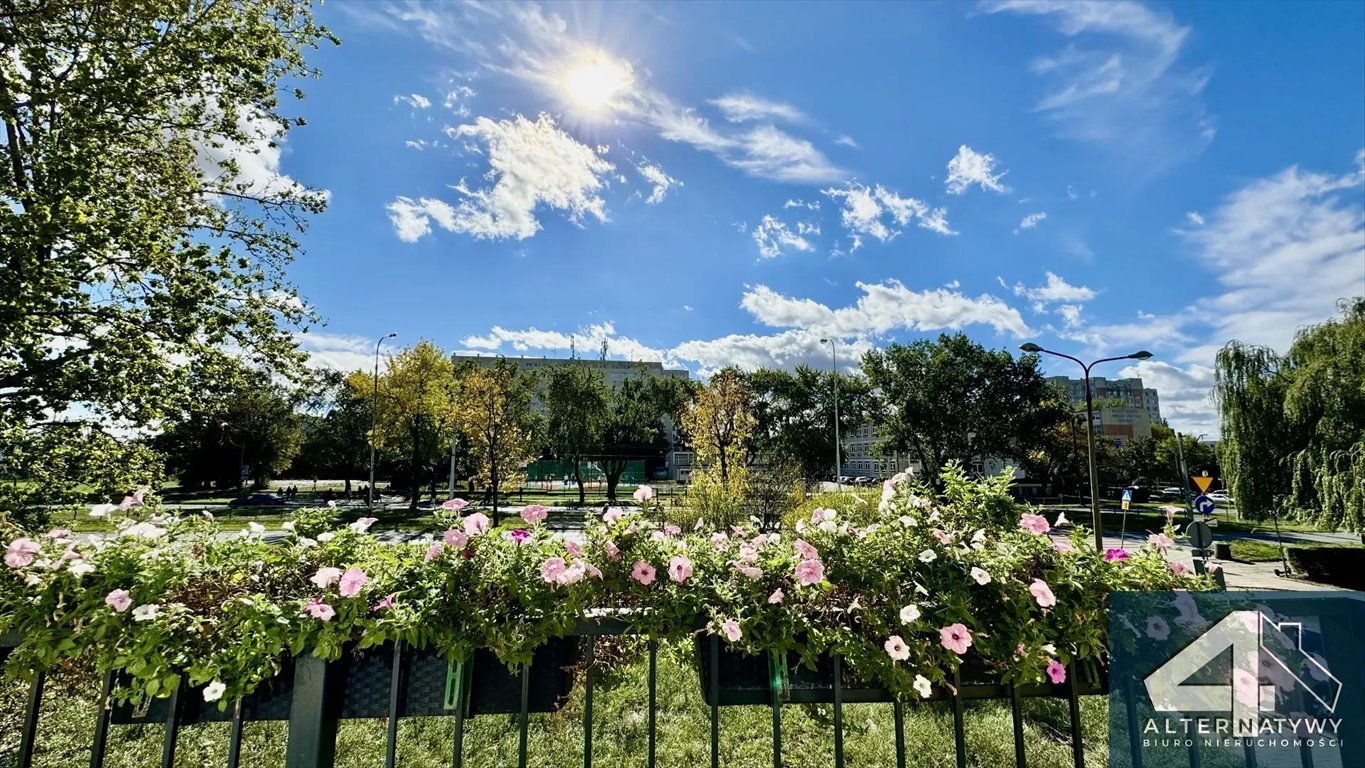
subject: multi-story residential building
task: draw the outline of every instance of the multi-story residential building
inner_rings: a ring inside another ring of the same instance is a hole
[[[871,424],[863,424],[841,435],[842,449],[842,465],[840,471],[840,475],[887,478],[910,467],[918,467],[918,462],[912,461],[909,457],[894,453],[889,456],[876,456],[875,449],[877,439],[874,428]]]
[[[1110,380],[1103,377],[1090,377],[1091,394],[1096,403],[1093,427],[1096,434],[1113,440],[1116,447],[1121,447],[1134,437],[1151,437],[1151,424],[1161,422],[1158,392],[1153,388],[1144,388],[1141,378],[1130,378]],[[1048,383],[1060,387],[1067,392],[1073,405],[1079,409],[1084,406],[1086,395],[1085,380],[1061,376],[1047,378]]]

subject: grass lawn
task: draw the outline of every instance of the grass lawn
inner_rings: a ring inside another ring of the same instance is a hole
[[[691,768],[709,763],[709,710],[702,698],[689,644],[660,651],[658,691],[658,765],[664,768]],[[647,731],[647,666],[641,661],[624,668],[615,686],[598,685],[594,695],[594,766],[637,768],[645,762]],[[40,724],[35,767],[56,768],[86,764],[95,719],[93,682],[74,686],[71,675],[51,677]],[[530,716],[530,765],[543,768],[582,765],[582,689],[578,689],[560,713]],[[727,707],[720,710],[721,764],[727,768],[765,768],[772,765],[770,710],[764,707]],[[792,706],[783,707],[783,763],[794,768],[824,768],[832,764],[832,709],[827,706]],[[845,706],[845,753],[850,766],[894,766],[894,725],[890,704]],[[1069,768],[1072,764],[1065,701],[1024,700],[1028,765],[1040,768]],[[1004,702],[978,702],[965,705],[969,765],[994,768],[1014,764],[1010,711]],[[945,702],[906,706],[906,741],[911,765],[948,768],[954,764],[951,710]],[[516,764],[517,742],[516,716],[474,717],[466,725],[464,765],[474,768],[502,768]],[[399,763],[406,768],[434,768],[451,765],[452,718],[413,718],[401,722]],[[112,768],[138,768],[159,763],[163,729],[156,726],[113,726],[106,765]],[[343,721],[338,739],[337,767],[356,768],[382,765],[385,740],[384,720]],[[216,765],[226,760],[227,728],[225,723],[189,726],[180,732],[176,766]],[[284,723],[246,725],[242,766],[282,766],[286,741]],[[1103,697],[1088,697],[1081,702],[1087,766],[1107,765],[1107,704]],[[13,762],[26,687],[12,684],[0,687],[0,767]]]
[[[1277,545],[1263,542],[1247,540],[1237,540],[1230,543],[1232,559],[1243,562],[1277,562],[1281,560],[1281,551]]]

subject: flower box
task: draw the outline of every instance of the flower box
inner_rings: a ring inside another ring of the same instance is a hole
[[[402,667],[404,694],[399,716],[453,716],[458,695],[456,675],[447,661],[432,649],[405,652]],[[389,716],[393,646],[385,645],[353,653],[334,663],[346,666],[345,700],[340,714],[341,719],[382,718]],[[554,638],[536,650],[530,673],[528,712],[555,712],[568,697],[581,654],[578,637]],[[479,650],[465,670],[465,682],[470,692],[466,713],[470,717],[487,714],[514,714],[520,711],[521,673],[511,671],[491,651]],[[286,661],[279,674],[242,699],[243,719],[247,721],[288,720],[291,712],[294,664]],[[232,706],[220,711],[218,702],[204,702],[201,687],[196,688],[184,700],[180,723],[227,721],[233,717]],[[159,698],[138,711],[126,705],[113,708],[111,719],[116,724],[165,722],[169,713],[169,699]]]

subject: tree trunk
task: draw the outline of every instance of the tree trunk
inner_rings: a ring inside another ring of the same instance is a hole
[[[490,460],[490,483],[489,487],[492,495],[493,527],[498,526],[500,522],[499,493],[501,481],[496,460]]]
[[[619,484],[620,476],[623,474],[626,462],[622,460],[603,460],[603,469],[606,481],[606,492],[608,501],[614,503],[617,501],[617,489]]]

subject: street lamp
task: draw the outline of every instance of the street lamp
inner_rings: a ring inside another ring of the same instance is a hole
[[[834,410],[835,450],[835,477],[837,490],[841,493],[842,487],[840,476],[841,464],[840,447],[838,401],[839,394],[838,383],[837,356],[837,342],[831,338],[821,338],[820,343],[830,345],[832,354],[833,364]]]
[[[1043,353],[1067,359],[1077,363],[1083,368],[1086,394],[1087,445],[1089,468],[1092,515],[1092,523],[1094,528],[1096,548],[1098,552],[1104,552],[1101,515],[1099,504],[1099,493],[1094,438],[1093,409],[1093,399],[1090,383],[1090,369],[1099,363],[1129,359],[1138,360],[1146,360],[1154,356],[1150,352],[1143,350],[1124,356],[1103,358],[1087,364],[1075,357],[1046,349],[1034,343],[1025,343],[1019,348],[1023,351],[1031,353]]]
[[[375,435],[377,427],[378,386],[379,351],[384,340],[397,337],[396,332],[392,332],[378,339],[376,346],[373,379],[373,396],[371,406],[370,452],[369,471],[369,484],[367,492],[367,504],[372,507],[374,503],[375,493],[375,470],[376,452]]]

